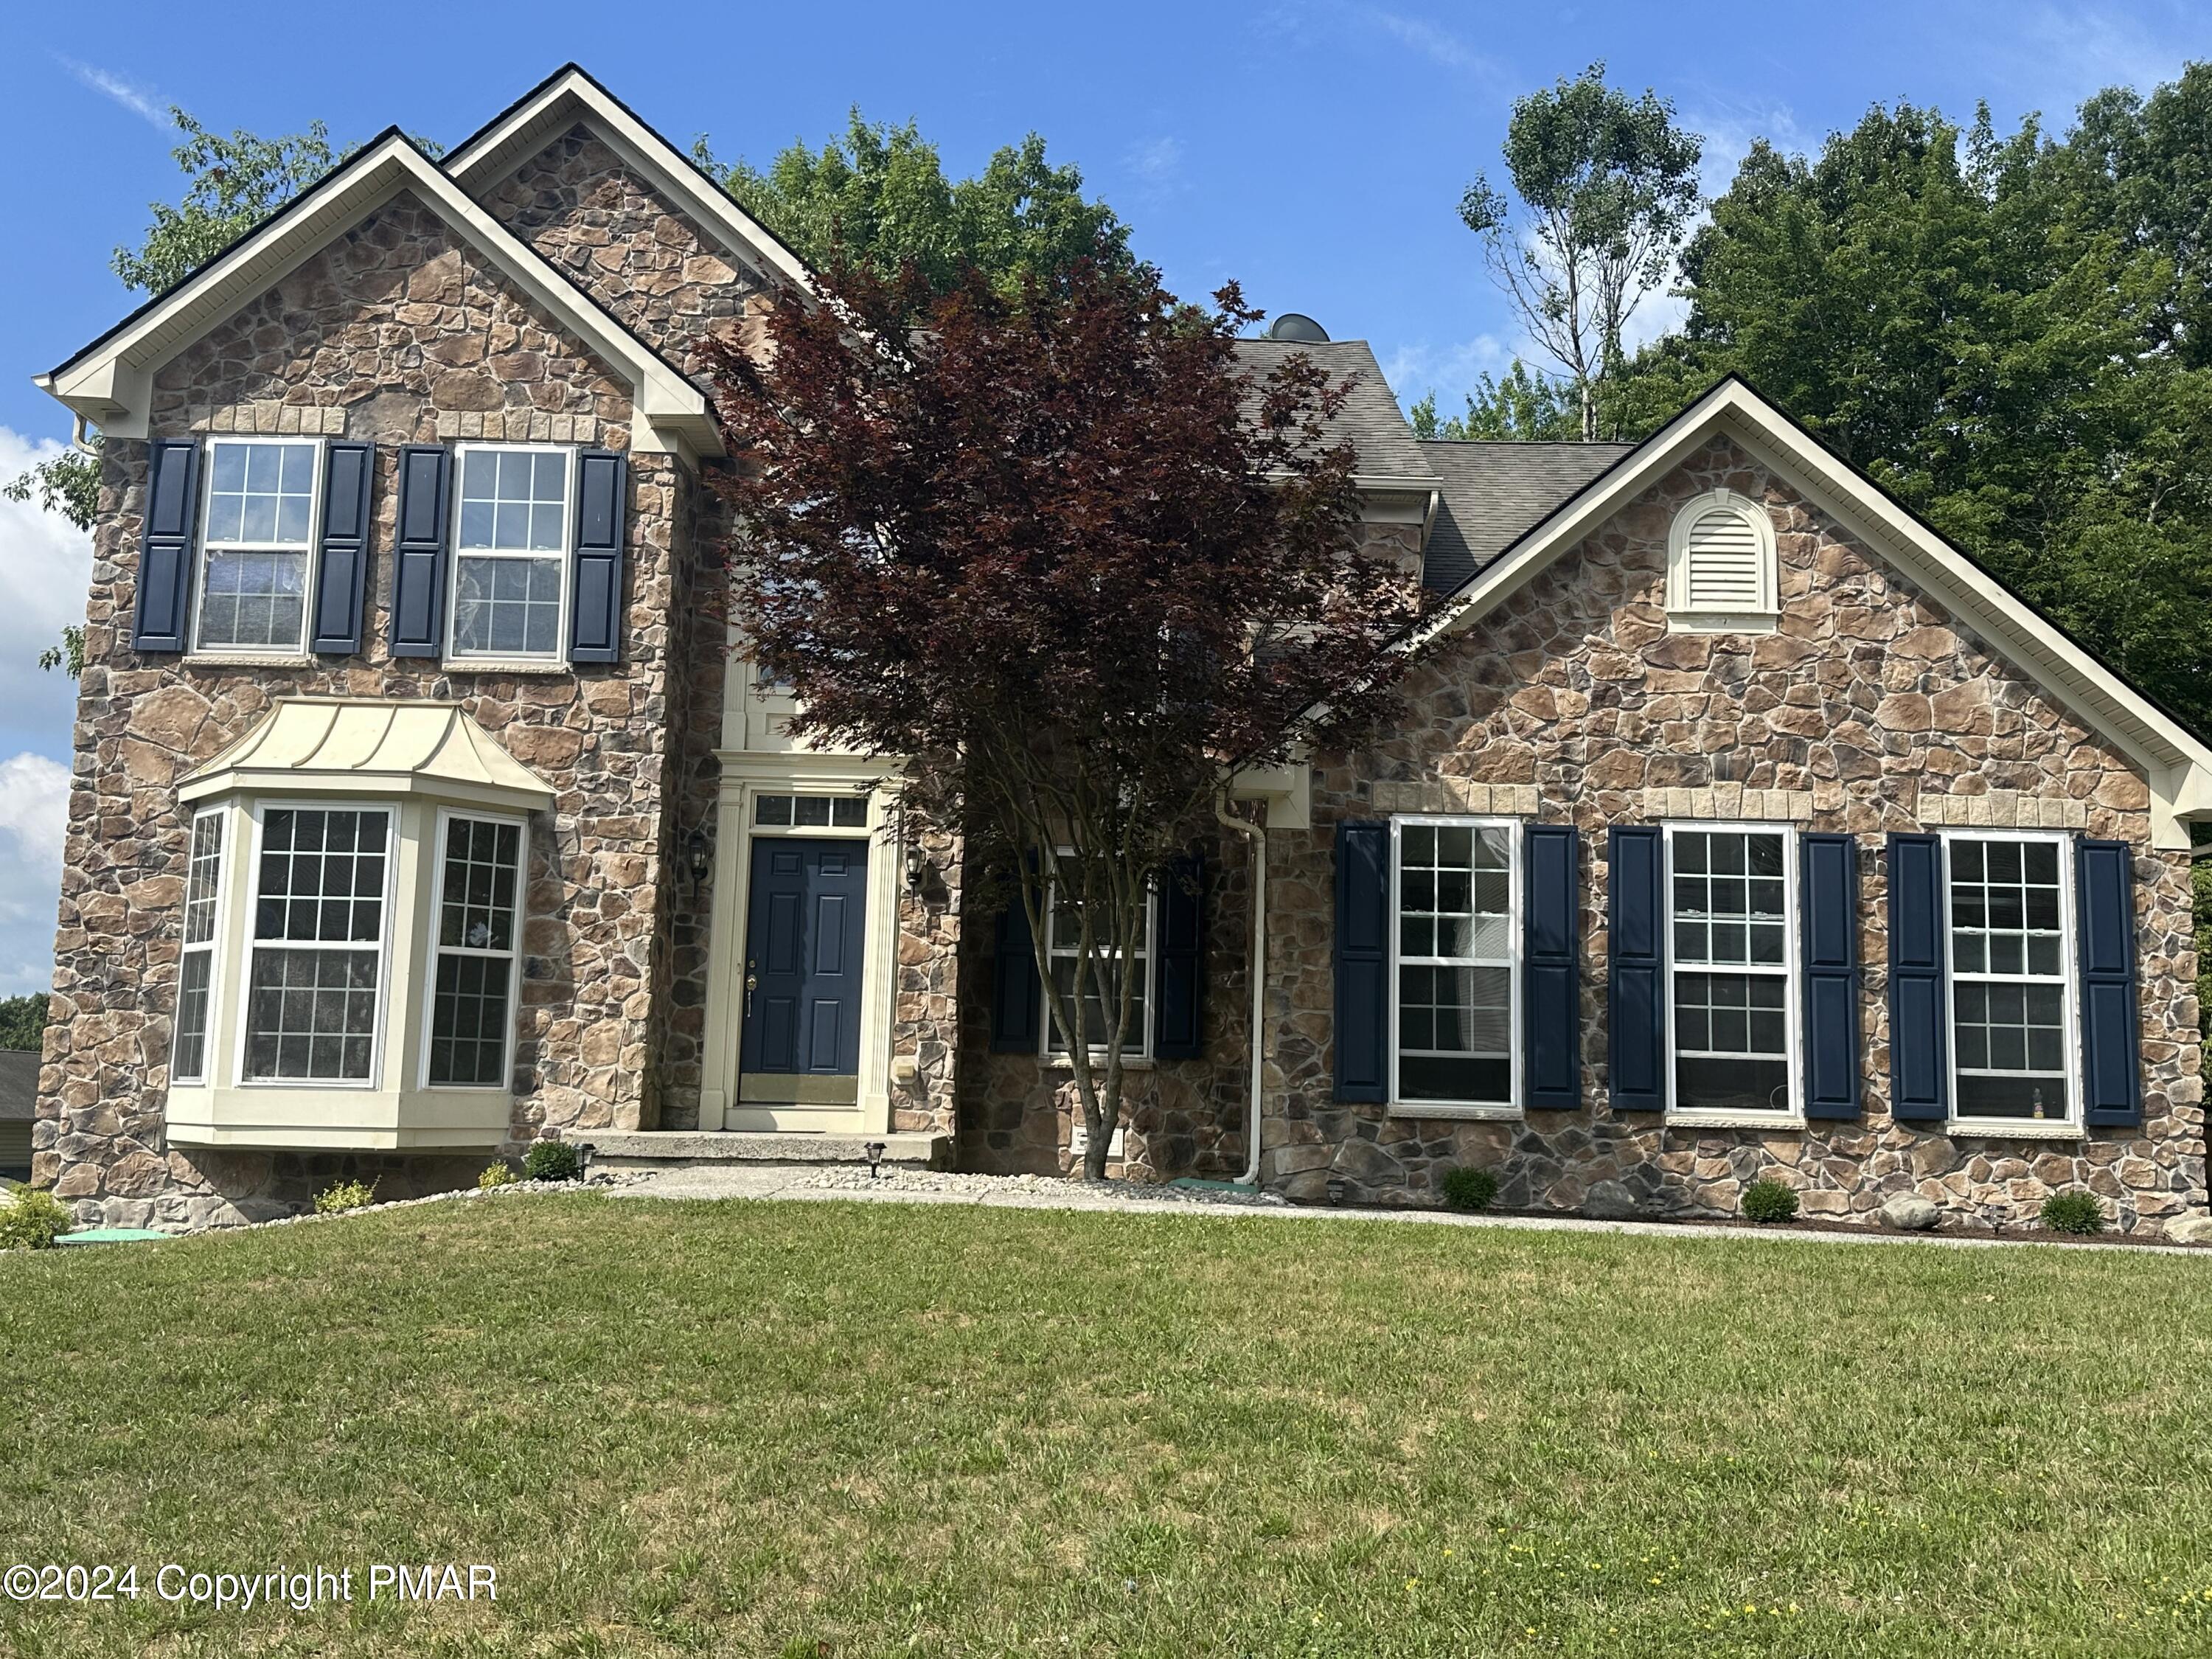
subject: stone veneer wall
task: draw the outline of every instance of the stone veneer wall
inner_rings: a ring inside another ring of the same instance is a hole
[[[450,1185],[482,1160],[166,1149],[161,1129],[175,990],[185,835],[173,780],[252,727],[280,694],[440,697],[457,702],[558,792],[555,806],[533,822],[514,1139],[548,1127],[637,1127],[655,1029],[667,1023],[662,781],[669,750],[675,538],[685,484],[670,457],[633,457],[624,661],[545,675],[441,672],[433,661],[386,658],[396,444],[430,439],[455,411],[546,417],[616,448],[628,444],[628,398],[605,367],[580,352],[432,212],[403,195],[163,368],[156,379],[153,430],[165,436],[212,426],[222,411],[277,405],[342,413],[344,435],[379,442],[374,574],[364,653],[289,667],[138,656],[129,641],[144,488],[144,445],[117,441],[106,447],[87,628],[52,1008],[41,1076],[35,1172],[91,1220],[205,1225],[286,1211],[342,1171],[378,1175],[386,1195]]]
[[[1369,1201],[1431,1203],[1443,1166],[1477,1162],[1498,1170],[1503,1205],[1538,1209],[1635,1206],[1654,1215],[1731,1216],[1746,1182],[1769,1175],[1798,1188],[1808,1216],[1863,1220],[1891,1194],[1918,1193],[1967,1228],[2025,1224],[2051,1190],[2081,1185],[2100,1194],[2127,1232],[2206,1205],[2205,1140],[2188,857],[2150,848],[2146,783],[2067,713],[1749,455],[1718,439],[1412,675],[1400,729],[1355,755],[1322,757],[1311,834],[1273,836],[1269,1103],[1263,1121],[1266,1182],[1297,1198],[1318,1198],[1334,1173]],[[1808,796],[1806,826],[1859,836],[1865,1113],[1861,1122],[1768,1131],[1669,1128],[1651,1114],[1614,1115],[1606,1097],[1606,827],[1653,819],[1655,805],[1711,803],[1730,791],[1753,791],[1778,813]],[[1583,831],[1583,1103],[1503,1124],[1403,1117],[1332,1098],[1332,834],[1338,817],[1377,816],[1376,792],[1452,794],[1496,784],[1537,787],[1542,821],[1575,823]],[[2071,824],[2136,845],[2145,1092],[2143,1126],[2057,1141],[1963,1135],[1892,1122],[1887,1101],[1886,831],[1990,821]],[[1765,636],[1670,634],[1662,609],[1667,532],[1675,507],[1693,495],[1721,486],[1767,503],[1778,520],[1782,597],[1780,631]]]

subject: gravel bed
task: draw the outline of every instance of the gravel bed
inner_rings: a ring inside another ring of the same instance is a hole
[[[864,1166],[837,1166],[825,1169],[799,1184],[831,1191],[873,1189],[886,1193],[903,1192],[977,1199],[1016,1196],[1049,1200],[1080,1199],[1109,1203],[1119,1201],[1173,1202],[1200,1206],[1286,1208],[1289,1201],[1279,1195],[1243,1189],[1234,1191],[1119,1182],[1096,1182],[1041,1175],[1000,1176],[889,1169],[873,1179]]]

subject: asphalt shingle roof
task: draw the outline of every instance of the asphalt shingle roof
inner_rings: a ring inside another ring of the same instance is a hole
[[[37,1051],[0,1050],[0,1121],[29,1121],[34,1117],[38,1080],[42,1055]]]
[[[1352,381],[1346,404],[1329,428],[1330,436],[1349,438],[1358,453],[1358,470],[1363,474],[1407,477],[1432,486],[1436,479],[1367,342],[1359,340],[1304,343],[1255,338],[1237,342],[1238,362],[1261,380],[1285,357],[1297,352],[1309,356],[1334,381]]]
[[[1425,561],[1424,585],[1444,592],[1458,586],[1636,447],[1629,443],[1417,441],[1413,443],[1441,483],[1441,500]]]

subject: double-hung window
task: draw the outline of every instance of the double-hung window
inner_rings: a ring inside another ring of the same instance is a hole
[[[1081,956],[1082,914],[1079,902],[1063,896],[1055,882],[1046,895],[1045,936],[1054,984],[1073,1018],[1080,980],[1081,1018],[1087,1047],[1103,1054],[1113,1020],[1117,1018],[1124,972],[1133,975],[1130,1030],[1122,1049],[1126,1059],[1149,1059],[1152,1052],[1152,1010],[1149,980],[1158,901],[1157,889],[1148,891],[1141,938],[1133,956],[1127,957],[1110,941],[1093,940],[1093,955],[1103,963],[1111,1004],[1101,996],[1097,974],[1088,969]],[[1070,1043],[1047,1007],[1039,1023],[1044,1055],[1066,1054]]]
[[[2057,836],[1959,836],[1947,837],[1955,1117],[2024,1121],[2069,1121],[2074,1114],[2070,900],[2068,849]]]
[[[1519,937],[1515,861],[1518,827],[1510,822],[1402,817],[1393,820],[1395,983],[1392,1101],[1511,1109],[1516,1102],[1516,953]]]
[[[523,825],[514,821],[452,815],[444,817],[434,966],[430,999],[426,1083],[432,1087],[505,1087],[508,1081],[518,955],[519,897],[522,866]]]
[[[388,809],[270,805],[261,808],[252,915],[252,925],[240,1075],[248,1082],[372,1083],[385,973],[392,822]]]
[[[568,449],[538,446],[469,445],[459,450],[459,505],[453,559],[450,655],[458,658],[560,659],[567,600],[572,455]]]
[[[1792,1035],[1796,1026],[1794,864],[1791,837],[1781,830],[1680,825],[1668,827],[1672,1110],[1790,1116],[1796,1109]]]
[[[197,1083],[205,1080],[222,872],[224,814],[217,809],[198,812],[192,821],[187,870],[183,941],[172,1077],[178,1083]]]
[[[207,446],[207,484],[195,646],[204,652],[304,653],[312,572],[313,529],[320,445],[313,440],[214,439]]]

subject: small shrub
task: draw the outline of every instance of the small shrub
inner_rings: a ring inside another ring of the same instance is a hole
[[[581,1175],[581,1159],[575,1147],[567,1143],[555,1140],[538,1140],[530,1146],[522,1163],[524,1177],[532,1181],[562,1182],[579,1180]]]
[[[477,1184],[478,1190],[489,1190],[515,1182],[519,1178],[512,1166],[501,1160],[486,1168],[479,1176]]]
[[[2106,1218],[2100,1200],[2091,1193],[2078,1190],[2054,1193],[2048,1196],[2041,1207],[2040,1217],[2043,1225],[2051,1231],[2075,1235],[2094,1235],[2104,1230]]]
[[[47,1189],[21,1187],[8,1194],[0,1194],[0,1249],[42,1249],[52,1247],[58,1237],[72,1230],[75,1222],[70,1212]]]
[[[366,1207],[374,1201],[374,1184],[355,1180],[337,1182],[316,1196],[315,1211],[319,1214],[338,1213]]]
[[[1443,1198],[1449,1207],[1465,1212],[1480,1212],[1487,1208],[1496,1197],[1499,1184],[1496,1174],[1486,1169],[1462,1164],[1445,1170],[1441,1183]]]
[[[1781,1181],[1764,1177],[1753,1182],[1745,1189],[1742,1198],[1742,1212],[1746,1218],[1756,1223],[1769,1224],[1786,1222],[1794,1218],[1799,1210],[1799,1199],[1796,1191]]]

